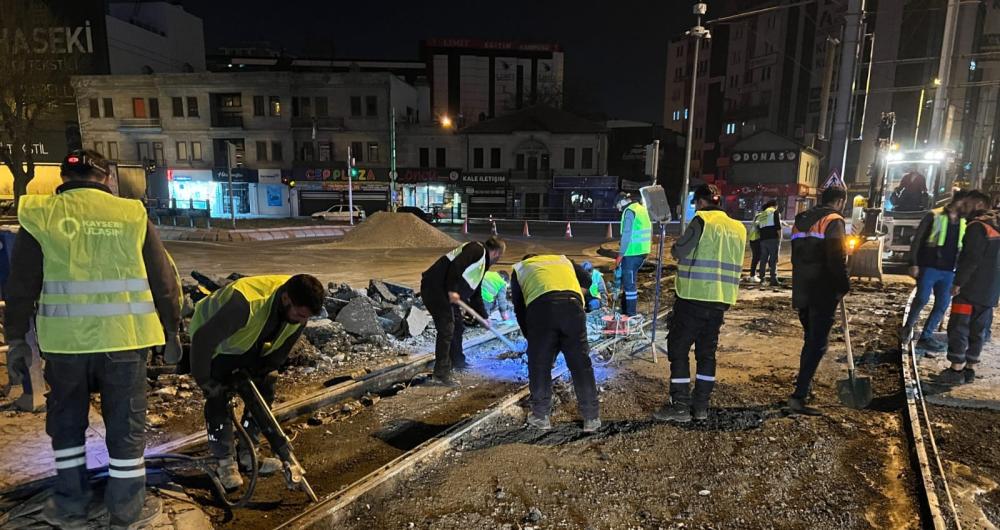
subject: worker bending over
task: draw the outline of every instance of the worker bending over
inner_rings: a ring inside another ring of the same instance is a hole
[[[676,296],[668,339],[668,356],[670,363],[670,402],[653,415],[660,421],[689,422],[693,416],[697,421],[707,419],[710,396],[715,383],[718,337],[725,313],[737,299],[747,237],[743,224],[730,218],[719,206],[720,194],[715,185],[698,186],[694,193],[696,213],[690,225],[672,249],[672,254],[679,261],[675,283]],[[689,353],[693,344],[695,353],[696,371],[693,397],[691,391],[691,378]]]
[[[846,264],[845,243],[846,232],[844,219],[840,214],[846,203],[846,189],[832,186],[822,191],[821,204],[797,215],[794,222],[791,238],[793,275],[793,307],[798,310],[800,322],[804,331],[804,341],[800,356],[800,367],[794,391],[788,401],[788,409],[794,414],[821,415],[821,411],[806,405],[812,380],[819,365],[828,348],[829,333],[834,323],[838,305],[851,288]]]
[[[507,290],[509,285],[510,277],[509,273],[505,271],[487,271],[482,282],[481,289],[485,312],[482,316],[488,318],[495,311],[499,311],[501,319],[505,321],[510,319],[509,307]]]
[[[466,243],[439,258],[432,266],[423,273],[421,281],[421,297],[435,324],[437,336],[435,350],[434,382],[446,386],[457,386],[452,376],[452,370],[464,370],[467,366],[462,347],[464,324],[460,308],[455,303],[461,299],[482,315],[485,311],[481,290],[481,284],[490,266],[495,265],[505,251],[505,243],[498,238],[492,237],[485,241]]]
[[[72,151],[61,163],[62,183],[53,195],[22,195],[17,215],[22,229],[16,236],[11,270],[6,291],[6,336],[9,347],[8,363],[30,365],[33,351],[24,341],[31,321],[35,317],[39,346],[45,358],[44,375],[50,390],[47,396],[46,431],[51,438],[57,476],[53,494],[42,511],[41,518],[56,528],[85,528],[92,496],[86,465],[85,442],[91,393],[100,391],[109,461],[105,503],[111,516],[101,525],[122,528],[150,523],[160,512],[162,503],[158,497],[145,495],[146,362],[149,348],[166,344],[171,358],[179,352],[180,286],[165,251],[140,201],[115,197],[108,186],[110,171],[108,161],[94,150]]]
[[[652,224],[647,209],[639,202],[633,199],[630,195],[622,194],[617,202],[617,207],[622,212],[621,223],[621,238],[619,250],[615,266],[621,269],[622,286],[621,313],[627,316],[635,316],[637,312],[638,289],[636,280],[638,272],[650,251],[651,247]]]
[[[600,309],[604,303],[608,300],[608,291],[606,283],[600,270],[593,267],[592,263],[588,261],[584,261],[581,266],[590,276],[591,283],[589,288],[584,294],[586,302],[586,309],[588,312]]]
[[[983,345],[987,341],[988,331],[992,323],[993,312],[1000,298],[1000,226],[996,212],[989,209],[990,197],[977,190],[969,192],[963,201],[961,209],[968,221],[963,245],[959,258],[952,289],[953,298],[950,318],[948,324],[948,360],[953,364],[938,375],[938,382],[950,385],[972,383],[975,375],[973,366],[979,363]]]
[[[204,410],[210,450],[218,462],[217,474],[223,487],[234,490],[243,484],[233,453],[233,427],[231,419],[229,394],[234,391],[240,372],[246,372],[269,406],[273,402],[278,369],[283,366],[291,349],[302,333],[307,321],[322,311],[325,294],[322,284],[313,276],[302,274],[294,276],[277,275],[241,277],[197,303],[190,325],[192,341],[190,355],[190,371],[206,397]],[[277,458],[262,458],[258,460],[260,474],[267,475],[282,469]],[[241,422],[256,443],[260,430],[254,419],[245,412]],[[238,453],[240,467],[249,470],[251,463],[250,448],[240,446]]]
[[[589,353],[583,291],[590,288],[590,275],[562,255],[529,255],[514,266],[511,284],[513,305],[519,325],[527,341],[527,350],[531,412],[527,420],[528,425],[543,430],[551,429],[550,415],[552,387],[551,371],[557,355],[562,352],[571,375],[585,432],[594,432],[601,427],[596,384]]]

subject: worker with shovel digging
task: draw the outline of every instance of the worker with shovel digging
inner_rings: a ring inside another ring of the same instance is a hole
[[[812,380],[828,347],[829,333],[835,320],[838,305],[850,288],[844,243],[846,235],[845,222],[840,213],[846,204],[846,189],[831,186],[822,191],[821,204],[796,216],[791,237],[793,276],[793,307],[798,310],[799,318],[804,330],[804,342],[801,353],[799,371],[794,391],[787,403],[792,414],[821,415],[820,410],[806,405]]]
[[[192,341],[189,360],[191,373],[206,397],[204,410],[210,450],[218,462],[217,472],[220,483],[228,490],[237,489],[244,483],[233,455],[233,426],[229,408],[229,394],[239,382],[241,374],[247,373],[269,406],[273,402],[278,369],[282,366],[309,319],[322,311],[326,292],[321,283],[313,276],[301,274],[291,277],[284,275],[253,276],[241,278],[212,293],[197,304],[190,325]],[[262,458],[258,460],[259,475],[274,474],[283,468],[277,458]],[[241,422],[255,440],[260,430],[253,418],[245,411]],[[239,464],[245,469],[250,467],[251,460],[250,447],[239,447]]]

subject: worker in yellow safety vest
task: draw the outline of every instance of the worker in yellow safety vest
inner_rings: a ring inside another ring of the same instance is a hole
[[[96,151],[78,149],[65,157],[60,168],[63,182],[52,196],[22,195],[17,213],[21,228],[16,237],[11,272],[6,290],[6,335],[9,347],[8,364],[26,366],[32,362],[32,349],[24,342],[32,319],[36,322],[39,347],[45,360],[44,373],[48,384],[46,430],[51,438],[57,475],[54,490],[40,517],[53,527],[68,528],[86,526],[92,497],[85,444],[91,393],[100,392],[108,455],[108,482],[104,496],[110,528],[127,528],[151,522],[160,512],[162,503],[158,497],[145,494],[146,361],[150,347],[166,345],[167,357],[179,357],[180,287],[168,257],[141,201],[115,197],[107,184],[111,173],[108,161]]]
[[[590,261],[584,261],[581,265],[584,271],[590,274],[591,282],[589,289],[584,294],[586,302],[586,309],[588,312],[600,309],[604,303],[608,300],[608,294],[607,285],[600,270],[594,267]]]
[[[482,297],[485,309],[485,316],[488,318],[495,311],[499,311],[501,319],[505,321],[510,319],[508,299],[507,291],[510,279],[509,273],[505,271],[486,271],[481,285]]]
[[[322,313],[326,290],[315,277],[303,274],[293,276],[281,275],[250,276],[238,279],[196,303],[190,326],[191,337],[190,372],[206,397],[204,409],[210,451],[217,460],[217,473],[220,481],[226,489],[236,489],[243,484],[238,468],[248,469],[251,463],[250,448],[239,447],[239,467],[233,456],[233,426],[230,415],[228,394],[237,381],[235,375],[246,371],[269,406],[274,399],[277,370],[283,366],[292,348],[303,332],[307,319]],[[263,476],[281,470],[280,461],[271,457],[258,459],[258,470]],[[261,430],[245,411],[241,423],[255,441]]]
[[[616,259],[616,267],[621,267],[622,288],[621,313],[628,316],[635,316],[637,312],[638,289],[636,280],[638,272],[651,249],[652,223],[646,207],[628,194],[621,194],[615,206],[622,212],[621,223],[621,237],[618,255]]]
[[[710,395],[715,383],[718,337],[725,313],[737,300],[747,235],[743,224],[730,218],[719,206],[721,197],[715,185],[704,184],[695,189],[694,196],[697,211],[694,218],[683,235],[672,248],[672,255],[679,261],[675,282],[676,296],[668,338],[668,353],[671,375],[669,391],[671,401],[653,414],[660,421],[686,422],[707,419]],[[695,350],[696,370],[693,396],[691,390],[691,379],[689,353],[693,344]]]
[[[551,371],[557,355],[562,352],[571,375],[580,414],[584,419],[583,432],[595,432],[601,427],[595,378],[589,354],[583,292],[590,288],[590,274],[562,255],[526,255],[522,261],[514,265],[511,283],[512,299],[518,323],[527,341],[528,368],[531,412],[526,420],[529,426],[543,430],[551,429],[550,417],[552,385]]]

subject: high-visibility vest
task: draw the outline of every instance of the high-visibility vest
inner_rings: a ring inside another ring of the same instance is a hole
[[[485,303],[493,303],[501,290],[506,290],[507,285],[503,278],[500,274],[494,271],[486,272],[482,281],[482,298]]]
[[[931,247],[940,247],[945,245],[947,237],[947,232],[950,225],[950,218],[943,208],[932,209],[934,216],[931,232],[930,230],[927,240],[927,245]],[[967,227],[967,222],[965,218],[960,218],[959,223],[958,249],[961,250]]]
[[[471,289],[475,290],[482,281],[485,275],[487,265],[486,261],[488,253],[484,250],[483,257],[479,260],[466,268],[462,273],[462,276]],[[465,243],[449,252],[446,256],[448,260],[453,262],[462,252],[465,247],[471,243]]]
[[[632,203],[623,212],[621,222],[621,230],[623,234],[626,232],[625,222],[626,214],[630,211],[634,214],[631,226],[631,238],[627,247],[622,252],[622,256],[632,256],[649,254],[651,247],[652,224],[647,209],[641,203]]]
[[[132,350],[165,344],[164,332],[156,311],[142,255],[148,220],[145,208],[139,201],[119,198],[100,190],[89,188],[77,188],[50,196],[26,195],[20,199],[18,215],[21,226],[38,241],[43,253],[43,282],[36,320],[40,350],[49,353],[75,354]]]
[[[566,291],[573,292],[579,295],[582,303],[584,299],[572,262],[563,255],[538,255],[513,265],[527,307],[534,300],[549,292]]]
[[[192,338],[198,330],[229,302],[235,292],[239,292],[249,303],[250,313],[245,325],[218,345],[211,355],[241,355],[251,350],[255,345],[273,309],[278,289],[287,282],[290,276],[286,275],[267,275],[240,278],[198,302],[191,320],[190,331]],[[260,356],[266,356],[280,348],[303,325],[283,322],[274,341],[264,343]]]
[[[770,207],[757,214],[754,224],[759,228],[765,228],[775,226],[774,218],[775,216],[776,208]]]
[[[600,294],[599,285],[603,278],[601,273],[598,269],[593,269],[591,273],[591,285],[589,289],[590,295],[594,298],[598,298]]]
[[[692,254],[679,261],[675,287],[678,296],[684,299],[731,304],[736,303],[747,235],[743,224],[730,218],[726,213],[720,210],[703,210],[696,213],[704,222],[704,228],[697,246]]]

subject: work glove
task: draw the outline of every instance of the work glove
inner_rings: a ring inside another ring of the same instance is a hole
[[[7,362],[8,366],[15,370],[23,368],[25,372],[31,366],[33,358],[31,347],[23,340],[11,340],[8,344],[9,349],[7,355]]]
[[[621,265],[623,258],[623,256],[622,255],[618,255],[615,260],[615,268],[617,269]]]
[[[183,351],[181,341],[179,335],[176,333],[166,333],[166,340],[163,352],[164,362],[169,365],[175,365],[180,361]]]
[[[206,398],[217,398],[223,396],[226,390],[225,386],[217,381],[210,379],[198,382],[198,384]]]

